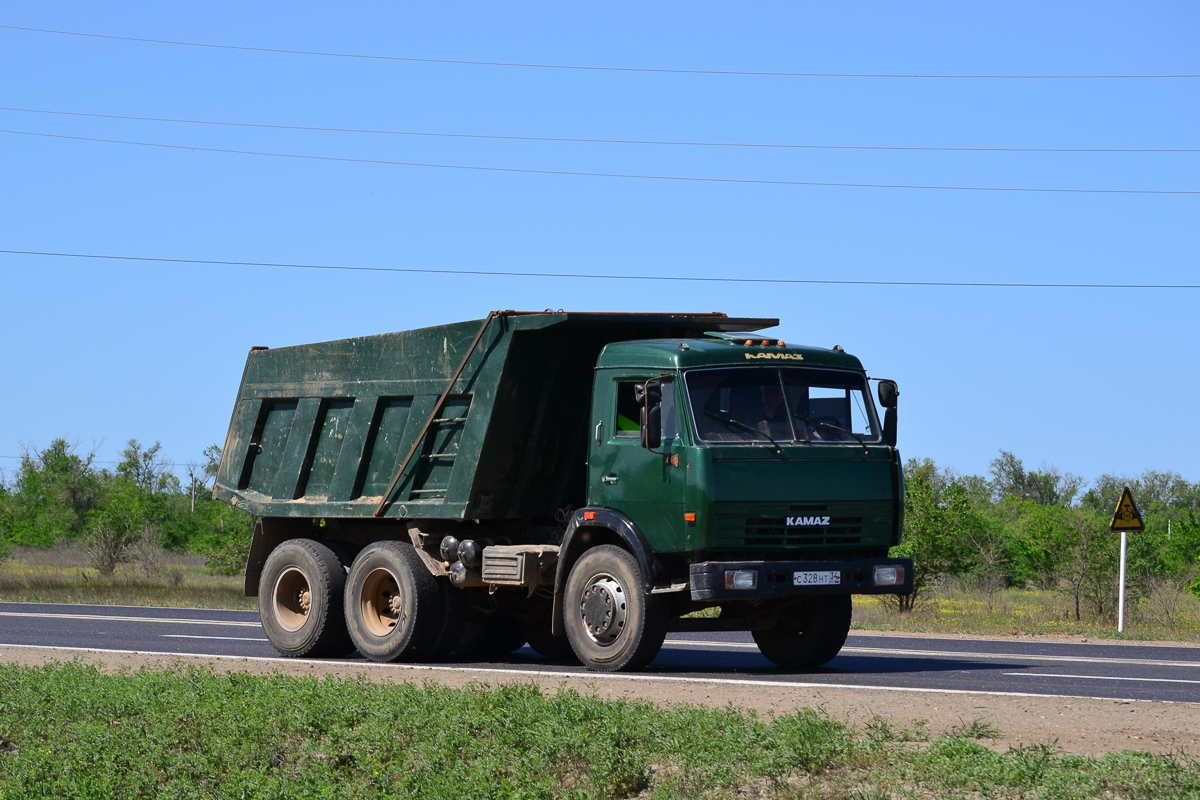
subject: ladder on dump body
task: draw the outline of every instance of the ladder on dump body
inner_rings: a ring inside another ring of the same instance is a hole
[[[467,363],[493,318],[501,318],[511,315],[511,311],[493,311],[488,314],[442,393],[438,399],[404,459],[399,466],[373,513],[373,517],[381,517],[386,510],[396,489],[410,462],[424,441],[431,428],[437,424],[464,424],[468,417],[439,417],[452,391]],[[423,457],[433,461],[454,461],[456,453],[430,453]],[[413,495],[444,495],[445,488],[411,489]]]

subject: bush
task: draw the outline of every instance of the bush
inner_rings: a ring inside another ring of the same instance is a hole
[[[111,575],[118,565],[136,559],[147,578],[160,572],[163,552],[189,552],[209,556],[214,572],[234,575],[243,568],[253,522],[248,513],[212,499],[208,484],[215,472],[221,449],[214,447],[205,450],[206,467],[189,466],[190,481],[185,486],[171,471],[172,465],[161,457],[161,444],[144,447],[136,440],[130,440],[115,471],[94,468],[94,453],[79,454],[75,446],[60,438],[42,451],[26,451],[15,479],[10,485],[0,481],[0,559],[11,545],[45,547],[73,542],[81,543],[91,556],[94,567],[104,575]]]

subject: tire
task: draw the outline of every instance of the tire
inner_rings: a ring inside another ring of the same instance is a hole
[[[447,578],[434,578],[439,587],[442,610],[441,624],[427,657],[431,661],[439,662],[448,660],[462,638],[467,621],[468,605],[467,593],[463,590],[454,587]]]
[[[790,669],[808,669],[822,666],[834,658],[845,643],[850,628],[852,613],[851,595],[812,596],[801,604],[784,612],[773,628],[752,631],[753,637],[763,655],[779,666]]]
[[[579,663],[570,642],[566,636],[554,636],[550,629],[550,614],[549,609],[545,609],[544,614],[536,616],[531,615],[522,619],[521,628],[523,636],[533,650],[550,661]]]
[[[344,566],[333,550],[321,543],[306,539],[293,539],[281,543],[269,554],[261,573],[258,592],[260,619],[268,639],[278,652],[289,657],[334,657],[348,655],[354,648],[347,631],[343,608],[343,593],[346,575]]]
[[[467,622],[455,651],[458,656],[467,659],[479,660],[495,657],[503,657],[524,646],[526,640],[518,620],[511,617],[494,616],[479,620],[471,620]]]
[[[376,662],[419,661],[427,658],[437,643],[445,624],[444,601],[440,587],[410,544],[393,541],[376,542],[362,550],[356,558],[346,579],[344,599],[347,628],[359,652],[368,659]]]
[[[344,572],[348,574],[350,568],[360,548],[347,542],[340,540],[327,540],[320,542],[330,549],[338,558],[344,568]]]
[[[667,630],[667,609],[659,597],[644,592],[639,568],[632,555],[616,546],[602,545],[588,550],[573,566],[566,583],[563,605],[564,625],[570,645],[582,664],[594,671],[610,672],[639,669],[649,664],[661,649]]]

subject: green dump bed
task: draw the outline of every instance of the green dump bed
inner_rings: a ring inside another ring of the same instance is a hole
[[[275,349],[253,348],[248,356],[213,495],[263,517],[317,517],[481,519],[551,517],[560,507],[584,505],[588,427],[594,366],[602,346],[615,341],[651,338],[693,338],[705,332],[752,331],[778,324],[773,319],[734,319],[721,314],[642,314],[497,312],[487,319],[387,334]],[[447,383],[462,368],[452,387]]]

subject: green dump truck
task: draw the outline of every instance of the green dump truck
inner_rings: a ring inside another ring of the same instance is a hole
[[[888,556],[903,523],[903,481],[896,437],[896,384],[879,380],[880,422],[862,363],[841,348],[803,347],[753,333],[779,324],[775,319],[739,319],[720,314],[631,314],[497,311],[477,321],[249,353],[213,493],[257,518],[246,571],[246,595],[257,596],[264,630],[275,648],[286,656],[337,657],[355,652],[377,661],[428,661],[512,651],[526,643],[548,658],[577,659],[591,669],[609,671],[647,666],[670,631],[750,631],[765,657],[786,668],[818,667],[838,654],[851,624],[851,594],[910,593],[913,562]]]

